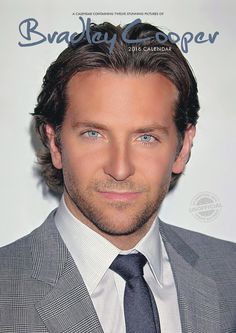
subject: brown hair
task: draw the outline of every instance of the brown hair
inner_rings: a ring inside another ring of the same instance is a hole
[[[60,130],[67,107],[66,90],[67,84],[74,75],[79,72],[102,68],[119,72],[148,73],[160,73],[170,80],[177,88],[179,96],[176,106],[174,119],[178,133],[180,145],[177,153],[180,151],[182,140],[188,124],[196,125],[198,117],[199,106],[197,84],[189,64],[180,51],[176,44],[171,42],[166,38],[162,38],[166,41],[148,40],[143,42],[133,44],[128,46],[123,40],[122,33],[125,27],[115,26],[109,23],[104,23],[99,25],[91,24],[90,31],[92,34],[98,32],[107,32],[110,39],[115,33],[117,36],[114,47],[111,52],[107,43],[94,44],[90,43],[84,38],[77,43],[70,43],[68,46],[49,67],[44,78],[41,92],[38,97],[36,106],[33,115],[35,119],[35,126],[44,148],[38,155],[38,160],[41,167],[41,172],[46,182],[50,189],[58,193],[62,192],[64,183],[62,170],[58,170],[53,166],[50,153],[48,141],[45,131],[45,124],[50,124],[56,132],[57,145],[60,149]],[[129,39],[135,40],[153,36],[158,32],[160,36],[165,34],[156,27],[152,25],[144,23],[139,23],[130,29],[127,35]],[[172,188],[181,174],[173,174],[170,186]],[[150,47],[156,47],[155,51]]]

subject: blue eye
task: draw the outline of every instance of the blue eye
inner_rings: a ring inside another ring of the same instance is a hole
[[[143,143],[150,143],[156,141],[156,138],[151,135],[145,134],[141,136],[137,139]]]
[[[86,135],[84,136],[91,138],[96,138],[94,139],[101,137],[100,133],[96,132],[98,131],[91,130],[86,132],[82,135]]]

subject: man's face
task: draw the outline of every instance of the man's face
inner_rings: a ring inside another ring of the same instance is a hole
[[[163,199],[168,190],[172,172],[179,173],[183,171],[190,148],[194,130],[187,130],[182,151],[176,160],[176,154],[178,146],[177,133],[173,119],[175,104],[178,97],[177,90],[173,84],[163,76],[158,74],[131,74],[117,73],[110,71],[95,70],[77,74],[69,81],[67,89],[68,105],[61,132],[61,152],[55,147],[53,131],[48,125],[47,130],[51,148],[52,159],[55,167],[63,169],[66,203],[76,217],[92,228],[108,235],[126,235],[139,232],[147,227],[152,222]]]

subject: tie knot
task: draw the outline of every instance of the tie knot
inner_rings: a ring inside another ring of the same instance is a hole
[[[114,271],[127,281],[130,280],[135,277],[142,276],[143,274],[143,268],[145,264],[147,261],[146,257],[140,253],[135,254],[123,255],[118,255],[113,262],[110,267],[110,269]]]

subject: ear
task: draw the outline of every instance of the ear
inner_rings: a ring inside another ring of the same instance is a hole
[[[186,163],[187,163],[189,158],[192,146],[194,135],[195,137],[196,130],[195,126],[191,125],[189,125],[186,129],[182,147],[180,152],[173,165],[172,170],[173,173],[178,174],[182,173],[184,171]]]
[[[62,169],[62,164],[61,153],[55,141],[55,132],[52,126],[48,124],[45,125],[46,134],[48,139],[51,156],[54,167],[58,169]]]

